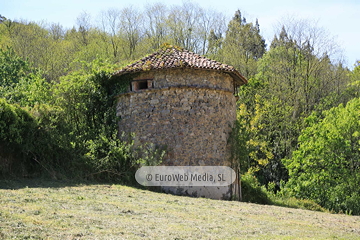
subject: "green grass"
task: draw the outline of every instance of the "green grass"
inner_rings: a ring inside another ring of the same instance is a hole
[[[120,185],[82,184],[77,185],[60,182],[40,182],[34,181],[26,182],[0,181],[0,239],[242,239],[246,238],[261,239],[360,239],[360,217],[265,205],[185,197],[152,192]]]

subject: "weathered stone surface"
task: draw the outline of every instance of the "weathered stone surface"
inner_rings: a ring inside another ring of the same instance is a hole
[[[119,124],[119,132],[134,132],[136,137],[135,143],[150,142],[160,145],[166,145],[169,151],[163,164],[170,165],[204,165],[213,166],[228,165],[229,151],[227,142],[233,123],[236,118],[236,102],[233,92],[233,78],[227,74],[215,71],[199,70],[185,70],[175,69],[161,71],[147,72],[143,74],[153,75],[153,89],[147,89],[140,91],[126,93],[118,96],[117,116],[121,117]],[[228,189],[214,195],[218,196],[227,193]]]

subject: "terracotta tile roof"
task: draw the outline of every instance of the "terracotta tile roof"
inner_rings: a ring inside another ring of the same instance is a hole
[[[128,73],[132,73],[150,70],[154,70],[174,68],[182,68],[203,69],[221,71],[230,74],[236,82],[241,85],[247,83],[247,80],[236,70],[231,66],[212,60],[189,51],[174,46],[170,46],[162,49],[137,61],[129,65],[114,73],[113,75],[120,76]]]

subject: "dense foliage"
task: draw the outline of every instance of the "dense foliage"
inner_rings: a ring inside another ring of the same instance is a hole
[[[309,198],[314,200],[321,205],[329,209],[351,213],[360,214],[360,162],[359,158],[360,154],[360,98],[355,98],[347,103],[345,107],[342,104],[327,111],[323,111],[324,117],[320,118],[314,114],[305,119],[307,126],[302,132],[299,138],[299,148],[293,154],[291,159],[284,160],[289,172],[290,179],[286,186],[285,191],[289,191],[293,195],[299,198]]]
[[[227,17],[216,11],[201,8],[189,2],[169,7],[160,3],[148,5],[143,10],[131,7],[103,11],[96,19],[85,13],[80,14],[73,29],[66,29],[59,24],[51,24],[12,20],[0,17],[0,127],[0,172],[3,176],[14,174],[20,175],[45,174],[58,178],[66,176],[126,181],[131,180],[133,171],[141,164],[155,164],[164,155],[161,150],[148,145],[135,149],[131,140],[125,143],[117,138],[114,96],[122,91],[123,87],[109,76],[117,68],[156,50],[164,43],[179,46],[233,66],[249,79],[249,83],[238,90],[238,116],[230,142],[232,147],[231,163],[243,177],[243,200],[254,201],[251,193],[259,193],[259,199],[268,200],[263,194],[264,187],[273,192],[312,200],[324,207],[339,211],[359,214],[359,201],[358,123],[357,106],[360,86],[360,65],[351,71],[343,65],[335,44],[322,29],[306,20],[284,21],[267,48],[258,21],[250,22],[238,10],[227,23]]]
[[[114,95],[119,93],[121,87],[111,76],[115,66],[99,59],[89,63],[81,62],[76,62],[78,70],[60,78],[57,82],[48,83],[39,75],[34,76],[31,69],[26,61],[22,61],[10,50],[8,51],[9,59],[1,64],[4,69],[14,70],[6,65],[12,64],[19,73],[31,71],[13,79],[21,79],[12,89],[5,89],[7,83],[11,83],[12,75],[4,70],[2,75],[4,90],[1,97],[1,132],[0,139],[1,157],[0,172],[3,176],[16,175],[32,177],[41,174],[50,176],[55,179],[67,177],[113,180],[128,182],[134,181],[134,172],[137,166],[144,164],[156,164],[155,158],[159,161],[163,155],[161,149],[150,152],[146,148],[134,149],[132,141],[126,142],[120,141],[117,135],[117,120],[115,114]],[[16,98],[12,97],[15,93],[21,93]],[[24,90],[16,91],[20,85]]]

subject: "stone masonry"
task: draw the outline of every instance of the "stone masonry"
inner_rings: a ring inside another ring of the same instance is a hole
[[[149,142],[167,146],[169,151],[166,161],[166,165],[177,165],[181,166],[194,165],[225,165],[228,158],[227,141],[232,125],[236,118],[235,107],[235,98],[232,91],[232,79],[228,74],[204,70],[168,70],[142,74],[138,77],[143,78],[151,73],[154,84],[154,88],[123,94],[118,97],[117,113],[120,118],[119,131],[131,132],[135,133],[136,139],[142,143]]]
[[[119,124],[119,132],[135,133],[135,144],[150,142],[160,146],[167,146],[168,152],[162,164],[172,166],[228,166],[229,154],[228,138],[233,124],[236,119],[236,100],[233,89],[242,84],[235,81],[234,75],[220,69],[210,69],[199,66],[198,62],[208,61],[214,65],[214,61],[201,57],[190,52],[186,52],[181,64],[176,65],[174,60],[165,60],[154,67],[154,56],[143,59],[141,65],[142,69],[138,70],[136,65],[129,66],[127,71],[113,74],[118,77],[125,73],[134,82],[129,87],[128,91],[118,96],[117,115],[120,119]],[[183,189],[166,189],[170,192],[214,198],[229,198],[229,187],[223,188],[207,187],[209,188]],[[174,48],[168,55],[156,55],[156,59],[166,56],[179,52]],[[190,59],[189,66],[184,68],[184,63]],[[170,62],[171,67],[169,67],[166,61]],[[244,78],[240,80],[247,81]]]

